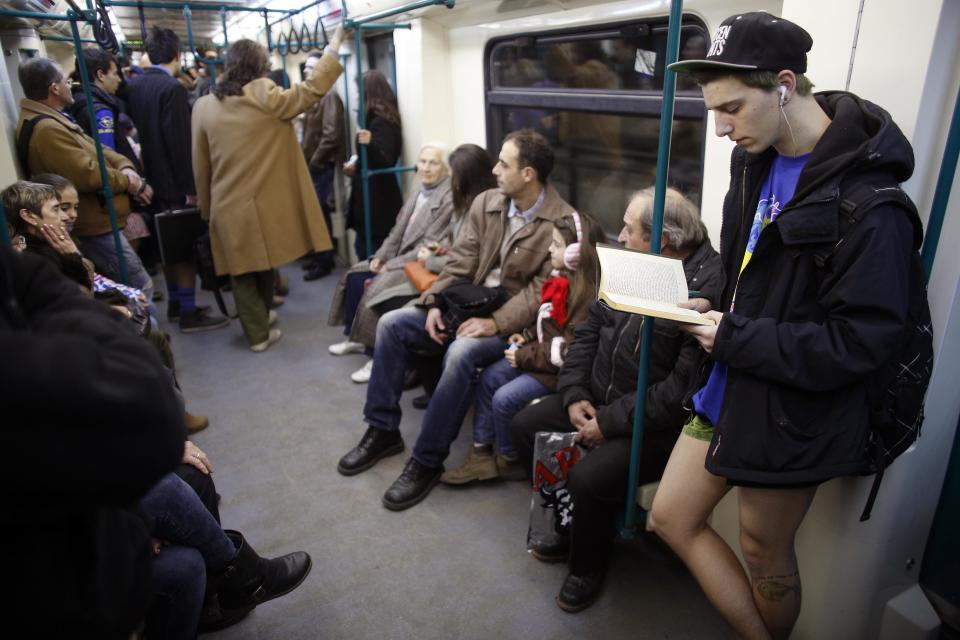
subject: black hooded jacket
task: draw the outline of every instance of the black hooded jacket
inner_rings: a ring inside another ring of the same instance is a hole
[[[143,173],[141,164],[120,125],[120,102],[117,97],[109,94],[97,85],[90,86],[95,112],[103,109],[108,109],[112,112],[114,132],[115,150],[132,162],[138,173]],[[97,138],[97,132],[91,130],[85,93],[81,90],[74,93],[74,103],[69,109],[71,115],[90,137]]]
[[[707,470],[736,482],[779,485],[808,484],[865,471],[865,441],[868,430],[867,388],[872,375],[893,355],[906,324],[912,255],[920,243],[918,220],[904,208],[893,204],[878,205],[840,237],[840,202],[857,185],[893,186],[911,177],[914,159],[910,144],[885,110],[846,92],[826,92],[815,97],[832,121],[812,152],[798,182],[794,196],[760,236],[749,264],[737,278],[761,188],[775,155],[773,148],[757,156],[736,148],[732,158],[730,187],[724,202],[721,247],[725,285],[719,310],[728,310],[735,290],[737,311],[726,313],[718,328],[712,359],[729,365],[723,405],[706,461]],[[814,253],[837,245],[826,267],[817,268]]]
[[[605,438],[631,437],[636,394],[640,340],[641,316],[613,310],[594,301],[590,306],[587,318],[578,324],[558,378],[558,392],[562,395],[564,408],[578,401],[589,400],[597,409],[597,423]],[[654,326],[647,390],[645,432],[670,431],[678,433],[688,412],[682,402],[696,375],[703,351],[695,340],[669,322],[657,322]],[[719,257],[707,238],[683,263],[689,289],[696,290],[716,304],[721,282]]]

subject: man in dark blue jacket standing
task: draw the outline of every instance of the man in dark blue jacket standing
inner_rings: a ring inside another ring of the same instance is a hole
[[[196,190],[193,177],[191,154],[190,110],[187,91],[175,78],[180,71],[179,40],[174,31],[154,27],[146,39],[145,47],[152,64],[142,75],[131,82],[127,94],[129,110],[140,136],[144,170],[155,192],[152,207],[153,214],[196,205]],[[196,265],[193,261],[193,241],[186,241],[175,247],[165,246],[164,270],[168,291],[168,320],[179,319],[180,330],[186,333],[220,328],[229,324],[226,318],[209,315],[205,309],[198,309],[195,300]]]
[[[712,356],[692,400],[693,413],[671,455],[651,513],[651,525],[677,552],[740,638],[787,638],[800,612],[801,586],[793,539],[822,481],[867,471],[867,439],[870,428],[869,391],[877,373],[898,354],[898,347],[912,329],[907,322],[910,293],[924,285],[916,252],[923,234],[918,217],[904,204],[877,204],[853,225],[843,213],[854,194],[894,190],[913,173],[913,153],[908,141],[885,110],[848,92],[814,93],[805,72],[813,38],[799,26],[765,12],[734,15],[721,23],[705,59],[678,62],[670,69],[690,73],[701,87],[707,109],[713,110],[717,135],[734,140],[730,187],[724,202],[721,247],[724,283],[719,307],[699,306],[716,324],[688,329]],[[745,573],[733,552],[706,521],[731,485],[739,486],[740,544],[750,574]],[[819,260],[829,246],[829,261]]]

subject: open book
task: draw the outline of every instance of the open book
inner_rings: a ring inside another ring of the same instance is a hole
[[[602,244],[597,244],[597,250],[601,271],[598,298],[615,310],[672,320],[678,322],[691,324],[712,325],[713,321],[693,310],[679,307],[678,303],[688,301],[688,291],[682,261],[675,259]]]

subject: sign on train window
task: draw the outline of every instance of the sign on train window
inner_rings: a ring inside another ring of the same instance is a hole
[[[572,206],[599,219],[608,233],[616,234],[622,225],[622,216],[632,193],[653,185],[655,178],[666,43],[666,19],[657,19],[640,23],[595,27],[590,30],[526,34],[493,40],[487,46],[486,93],[488,146],[496,152],[507,132],[529,127],[543,134],[555,149],[555,164],[549,180]],[[685,76],[679,76],[668,182],[699,204],[702,186],[703,151],[706,134],[706,110],[698,88]],[[704,57],[710,41],[704,26],[695,18],[686,15],[681,35],[680,60]]]

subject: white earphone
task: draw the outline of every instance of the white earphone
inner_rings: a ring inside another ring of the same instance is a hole
[[[787,92],[787,88],[784,86],[779,86],[779,107],[783,107],[786,101]]]

